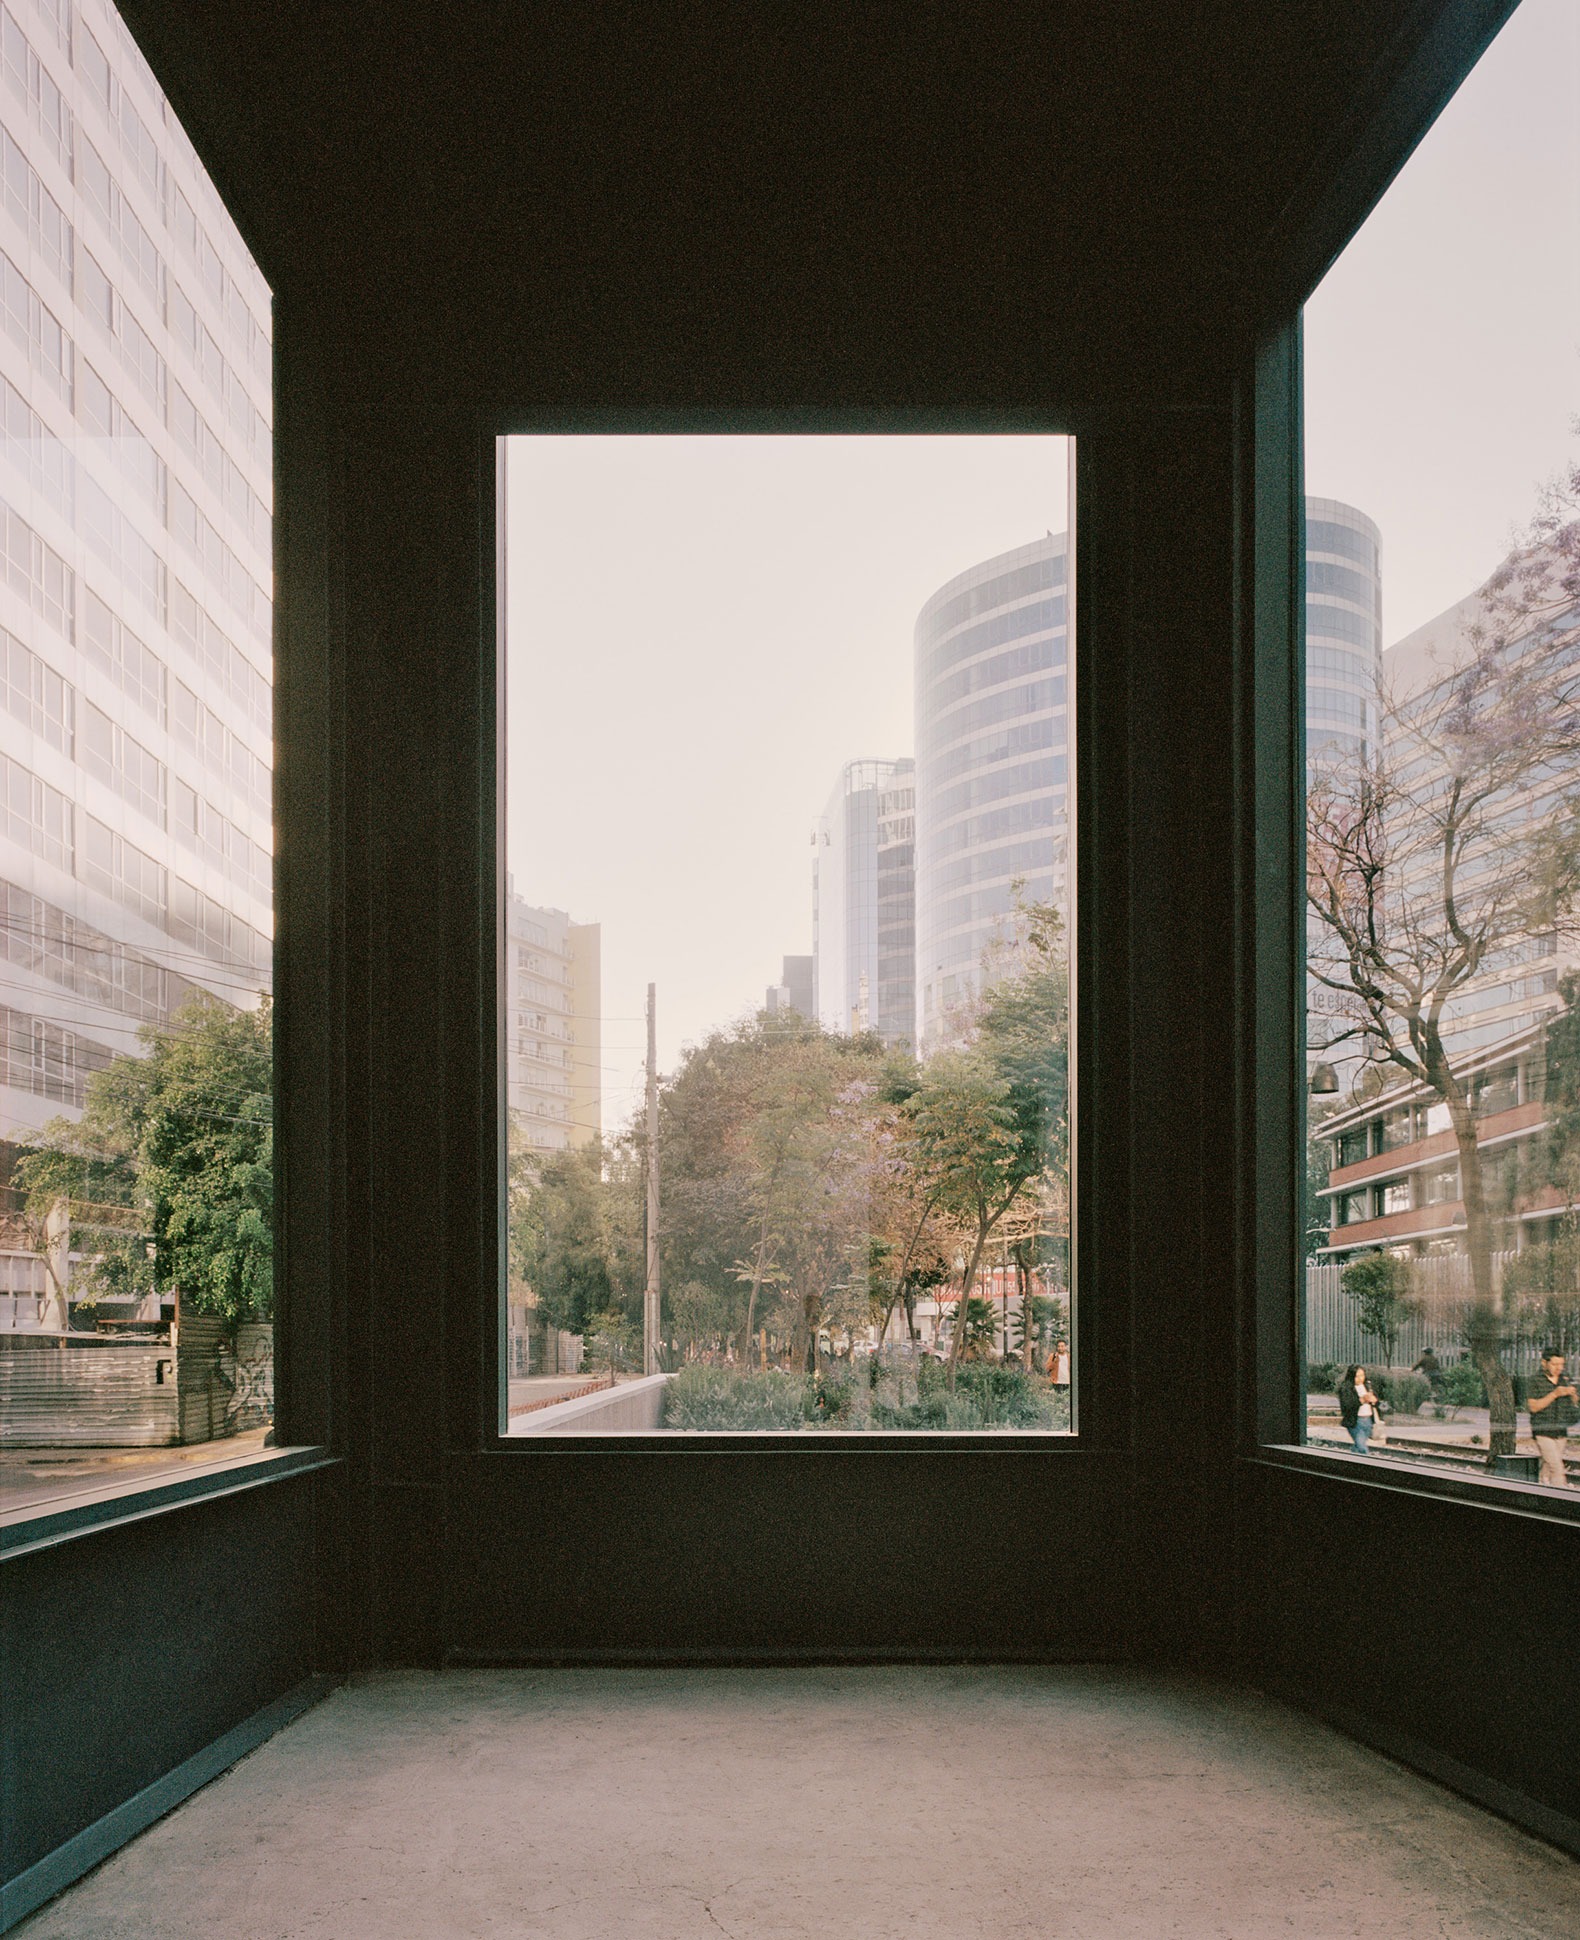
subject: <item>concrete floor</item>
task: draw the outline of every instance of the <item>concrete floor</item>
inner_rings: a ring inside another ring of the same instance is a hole
[[[505,1672],[391,1675],[342,1689],[15,1931],[27,1940],[586,1940],[1030,1940],[1257,1940],[1274,1935],[1313,1940],[1518,1940],[1580,1932],[1580,1865],[1318,1725],[1269,1702],[1193,1682],[1093,1669]]]

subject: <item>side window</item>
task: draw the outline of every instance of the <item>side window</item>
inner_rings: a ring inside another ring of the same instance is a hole
[[[10,7],[2,22],[5,116],[0,244],[0,390],[10,434],[0,448],[0,796],[0,954],[6,959],[0,1113],[0,1484],[17,1507],[263,1446],[273,1413],[271,912],[268,777],[273,763],[269,611],[271,464],[269,375],[250,345],[270,332],[270,292],[108,0],[76,0],[71,8]],[[246,369],[199,359],[205,340],[234,335],[237,313],[248,316]],[[230,385],[248,401],[245,436],[208,394]],[[222,273],[223,310],[192,266],[197,252]],[[180,265],[189,302],[167,274]]]
[[[1580,128],[1572,98],[1580,61],[1580,15],[1553,0],[1525,0],[1309,301],[1305,312],[1308,1214],[1303,1286],[1309,1441],[1376,1454],[1384,1420],[1387,1458],[1568,1486],[1580,1480],[1580,1418],[1566,1381],[1580,1368],[1580,844],[1580,366],[1575,349],[1574,238],[1580,234]],[[1519,297],[1473,264],[1521,262]],[[1354,1215],[1364,1185],[1377,1195],[1364,1223]]]

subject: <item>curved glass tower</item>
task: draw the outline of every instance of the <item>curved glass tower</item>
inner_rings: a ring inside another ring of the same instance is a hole
[[[1337,500],[1306,498],[1306,605],[1305,744],[1308,774],[1376,748],[1379,729],[1379,682],[1382,668],[1380,534],[1375,522],[1354,507]],[[1308,974],[1307,999],[1307,1064],[1330,1063],[1340,1084],[1348,1084],[1359,1067],[1355,1040],[1346,1021],[1349,1007],[1344,996]],[[1307,918],[1308,961],[1318,964],[1333,945],[1317,917]]]
[[[1064,903],[1067,807],[1066,534],[1052,535],[983,562],[949,580],[924,604],[915,626],[916,789],[916,1042],[923,1053],[937,1049],[954,1034],[952,1015],[980,980],[985,955],[999,938],[1016,901]]]
[[[1350,505],[1329,499],[1306,499],[1306,756],[1331,759],[1375,744],[1378,722],[1377,695],[1381,664],[1380,532],[1372,520]]]

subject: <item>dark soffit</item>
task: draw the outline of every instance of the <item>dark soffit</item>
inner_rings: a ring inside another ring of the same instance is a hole
[[[314,315],[337,368],[369,397],[402,385],[557,406],[1034,403],[1072,410],[1164,381],[1186,400],[1220,373],[1231,326],[1267,267],[1264,254],[1352,123],[1368,87],[1450,10],[1441,0],[1141,0],[863,9],[723,4],[545,5],[393,0],[331,6],[299,0],[122,0],[132,23],[281,298]]]

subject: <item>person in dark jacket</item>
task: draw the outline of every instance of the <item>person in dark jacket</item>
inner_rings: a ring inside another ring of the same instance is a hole
[[[1568,1482],[1565,1460],[1569,1430],[1580,1416],[1576,1385],[1564,1382],[1565,1355],[1550,1346],[1543,1351],[1540,1370],[1527,1387],[1527,1406],[1540,1460],[1540,1481],[1550,1486],[1566,1487]]]
[[[1356,1452],[1368,1454],[1368,1443],[1377,1415],[1378,1398],[1368,1385],[1364,1368],[1356,1365],[1350,1365],[1338,1387],[1338,1398],[1343,1425],[1350,1435]]]

